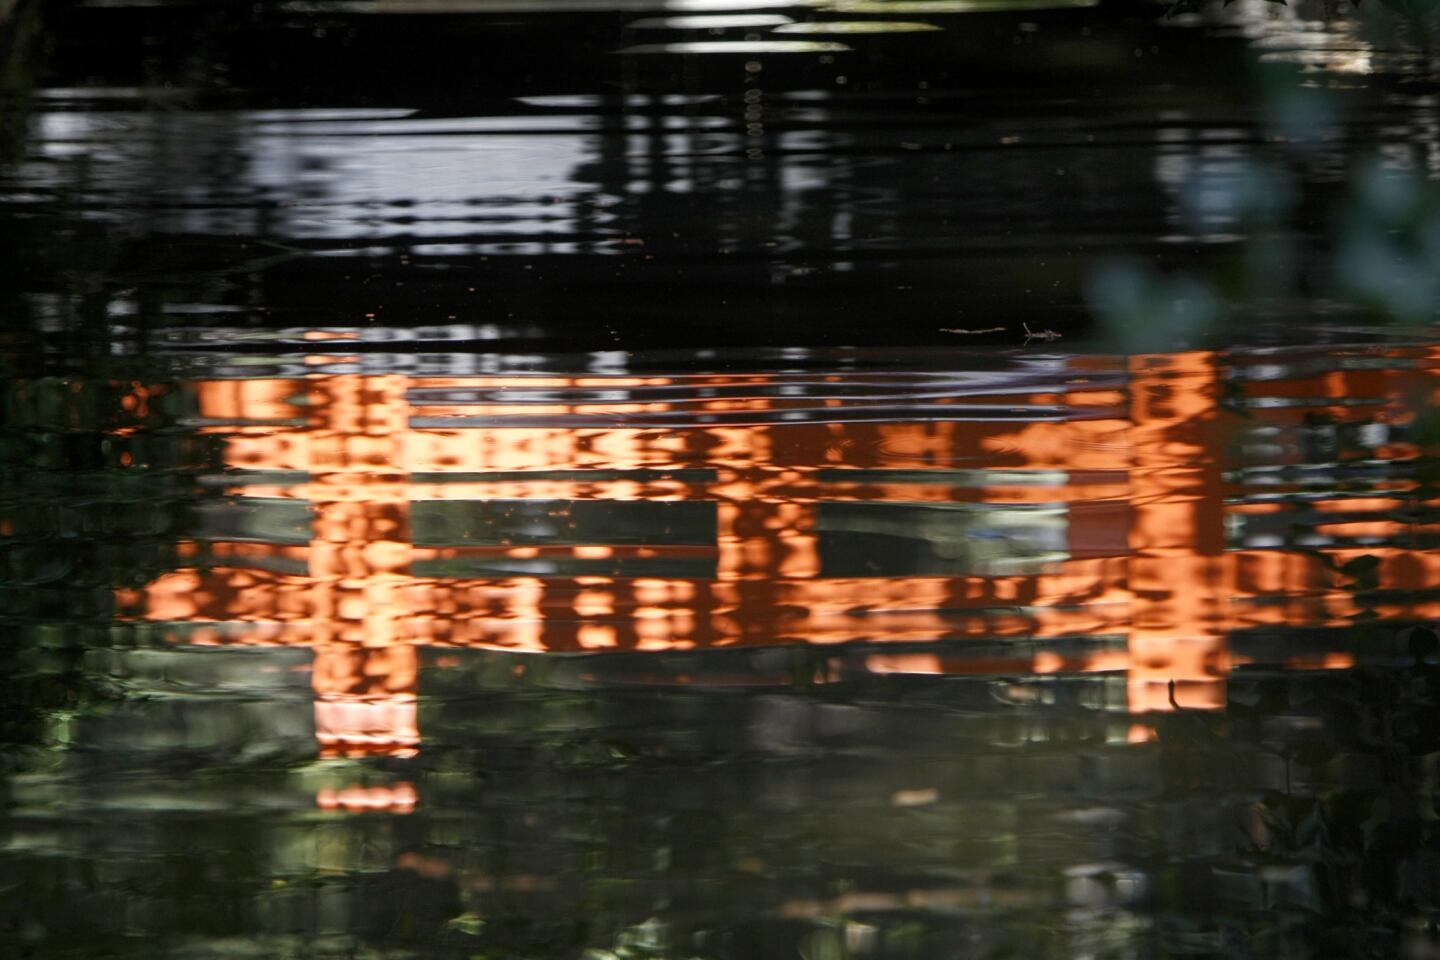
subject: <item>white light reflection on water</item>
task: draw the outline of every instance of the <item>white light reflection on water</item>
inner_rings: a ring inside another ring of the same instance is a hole
[[[822,9],[844,13],[865,14],[929,14],[1007,12],[1017,12],[1090,7],[1097,6],[1100,0],[829,0]]]
[[[801,23],[794,23],[776,28],[773,32],[779,34],[882,34],[928,32],[939,31],[943,29],[937,25],[919,22],[889,21],[877,21],[820,21]]]
[[[1241,34],[1249,39],[1260,53],[1259,62],[1291,64],[1312,72],[1357,75],[1370,74],[1375,68],[1375,49],[1363,35],[1364,23],[1358,18],[1335,17],[1330,9],[1313,3],[1279,4],[1262,0],[1239,0],[1228,13]]]
[[[627,29],[688,30],[715,30],[781,27],[793,23],[792,17],[775,14],[715,15],[642,18],[626,24]]]
[[[843,43],[815,41],[756,40],[740,41],[686,41],[669,43],[643,44],[621,48],[617,53],[629,55],[678,54],[791,54],[844,52],[852,49]]]

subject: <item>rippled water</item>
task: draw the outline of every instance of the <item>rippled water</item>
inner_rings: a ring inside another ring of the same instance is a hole
[[[1219,206],[1200,222],[1184,214],[1190,190],[1239,190],[1255,161],[1300,140],[1298,250],[1316,257],[1354,161],[1373,148],[1395,169],[1436,172],[1436,72],[1419,48],[1334,11],[1248,6],[1161,18],[1153,8],[990,0],[646,1],[374,0],[245,4],[108,1],[0,11],[0,333],[0,955],[21,957],[752,958],[1434,956],[1440,897],[1434,778],[1440,750],[1436,428],[1440,343],[1431,326],[1384,326],[1316,291],[1271,299],[1225,327],[1115,329],[1085,303],[1094,265],[1114,253],[1191,271],[1219,270],[1251,225]],[[1310,115],[1253,79],[1276,64],[1328,106]]]

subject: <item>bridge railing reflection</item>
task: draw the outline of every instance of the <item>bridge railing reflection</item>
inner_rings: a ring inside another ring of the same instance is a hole
[[[347,374],[190,382],[198,428],[222,439],[231,498],[180,549],[190,563],[118,598],[125,615],[174,625],[177,640],[312,646],[317,732],[324,753],[405,755],[418,749],[419,646],[464,646],[538,652],[681,650],[764,644],[915,643],[1013,637],[1013,655],[970,657],[954,648],[868,657],[874,672],[1125,673],[1131,712],[1224,706],[1232,632],[1269,624],[1341,625],[1358,616],[1433,616],[1437,604],[1417,594],[1436,581],[1438,559],[1393,537],[1395,498],[1300,492],[1304,510],[1338,519],[1313,529],[1335,535],[1316,547],[1246,542],[1247,524],[1298,509],[1290,487],[1252,488],[1247,437],[1290,437],[1291,459],[1314,460],[1302,447],[1317,425],[1361,424],[1371,461],[1403,461],[1416,453],[1395,438],[1406,412],[1396,397],[1433,394],[1434,355],[1288,375],[1244,357],[1198,352],[1128,358],[1063,358],[1042,385],[1002,383],[927,392],[905,378],[784,375],[425,377]],[[1364,557],[1389,593],[1365,597],[1339,570]],[[1086,654],[1060,649],[1056,641],[1076,637],[1120,638]],[[1352,662],[1337,652],[1322,667]],[[1404,500],[1404,478],[1388,482]]]

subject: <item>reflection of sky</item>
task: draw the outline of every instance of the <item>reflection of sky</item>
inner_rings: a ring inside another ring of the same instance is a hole
[[[574,220],[577,196],[593,188],[574,179],[575,168],[594,152],[596,117],[557,115],[522,119],[477,117],[438,120],[405,118],[402,112],[324,110],[184,114],[52,112],[40,115],[35,143],[39,156],[25,168],[26,189],[78,189],[113,216],[131,213],[159,232],[264,232],[290,239],[435,238],[478,234],[499,240],[516,235],[543,244],[547,234],[561,235]]]
[[[1154,235],[1135,188],[1146,164],[1124,162],[1121,151],[1147,153],[1154,148],[1114,124],[1087,135],[1073,105],[1021,99],[1001,113],[977,112],[961,99],[889,109],[888,102],[823,90],[775,91],[758,72],[737,102],[708,102],[702,97],[550,97],[519,102],[514,114],[434,117],[404,110],[173,111],[124,109],[100,112],[51,92],[11,197],[77,197],[80,214],[155,233],[255,236],[377,250],[400,245],[419,255],[586,253],[629,254],[755,249],[784,256],[806,249],[831,255],[831,269],[842,269],[855,251],[945,250],[983,238],[1079,236],[1101,222],[1118,233]],[[712,49],[758,56],[778,43],[817,56],[809,41],[771,39],[759,25],[755,34],[723,40],[643,32],[643,49],[712,69]],[[1191,117],[1186,124],[1208,155],[1228,150],[1236,131],[1214,124],[1199,130]],[[694,0],[664,9],[712,10]],[[1090,147],[1095,142],[1112,148],[1104,158]],[[737,73],[750,67],[726,55]]]
[[[657,258],[743,252],[769,257],[773,283],[883,260],[887,269],[911,251],[937,261],[961,250],[995,258],[1058,247],[1095,254],[1157,242],[1232,241],[1241,231],[1235,210],[1262,137],[1252,111],[1222,107],[1155,109],[1161,88],[1142,78],[1132,93],[1081,103],[1055,91],[1012,91],[998,108],[982,92],[936,89],[857,91],[841,83],[857,58],[909,40],[862,34],[839,36],[856,50],[825,66],[825,55],[745,53],[778,43],[805,44],[773,29],[853,28],[859,18],[834,9],[741,2],[648,4],[678,16],[618,18],[617,49],[656,51],[660,56],[613,56],[616,87],[603,96],[574,93],[517,98],[475,116],[429,116],[418,110],[159,110],[183,102],[174,91],[52,89],[41,93],[29,161],[0,180],[0,201],[19,206],[59,203],[81,218],[106,220],[135,233],[260,237],[333,251],[441,256],[578,253]],[[1342,72],[1364,68],[1368,48],[1352,23],[1256,1],[1224,15],[1266,57]],[[1382,147],[1395,154],[1424,141],[1435,168],[1434,106],[1413,102],[1385,119]],[[624,94],[630,71],[675,71],[667,95]],[[935,30],[913,42],[949,42],[966,19],[930,4]],[[802,60],[821,64],[794,90],[778,84],[775,70]],[[438,3],[433,10],[496,9],[493,4]],[[1032,257],[1040,269],[1055,263],[1048,254]],[[869,28],[901,25],[872,17]],[[400,5],[362,4],[377,13]]]

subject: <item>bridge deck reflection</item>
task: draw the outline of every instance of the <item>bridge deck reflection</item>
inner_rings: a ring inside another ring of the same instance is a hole
[[[1437,351],[1358,349],[1368,362],[1337,362],[1317,375],[1298,362],[1200,352],[1132,357],[1050,357],[1042,380],[884,373],[531,376],[426,376],[320,372],[308,377],[187,382],[199,431],[222,437],[229,498],[198,510],[196,535],[180,545],[187,565],[118,595],[125,616],[162,623],[183,643],[311,645],[317,732],[326,753],[406,753],[417,749],[418,647],[434,645],[546,652],[681,650],[768,644],[898,643],[906,647],[864,659],[872,672],[1124,673],[1131,712],[1224,706],[1233,632],[1270,625],[1337,626],[1359,619],[1440,616],[1440,558],[1417,547],[1434,529],[1406,512],[1416,484],[1401,475],[1348,484],[1294,481],[1293,470],[1327,464],[1402,463],[1416,454],[1403,437],[1409,403],[1436,393]],[[969,655],[950,642],[930,652],[909,645],[1009,637],[1006,656]],[[1305,666],[1348,667],[1352,657],[1337,651]]]

